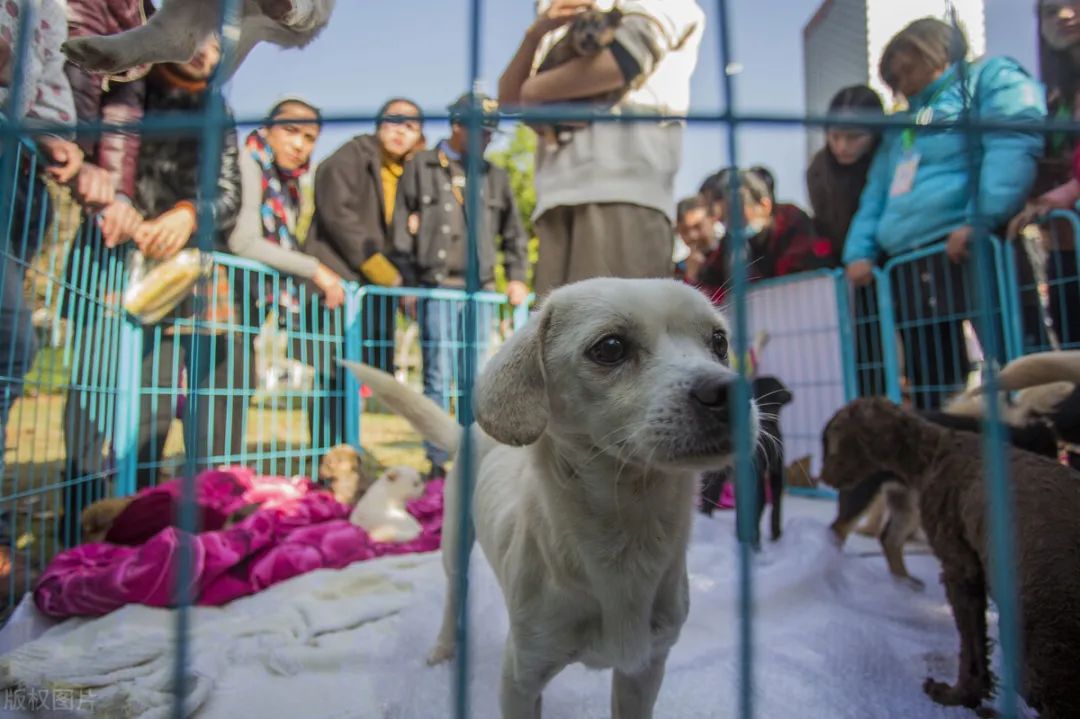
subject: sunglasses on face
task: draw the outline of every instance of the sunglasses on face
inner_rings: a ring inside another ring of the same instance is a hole
[[[388,117],[382,120],[383,124],[400,127],[409,131],[418,132],[420,131],[420,124],[418,120],[414,119],[398,117]]]

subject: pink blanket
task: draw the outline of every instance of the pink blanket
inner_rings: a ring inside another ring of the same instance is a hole
[[[408,543],[373,543],[364,530],[348,523],[349,509],[306,479],[258,477],[245,468],[205,472],[196,479],[196,500],[204,530],[190,537],[191,565],[189,594],[199,605],[220,605],[303,573],[322,568],[337,568],[383,555],[431,551],[439,547],[443,510],[442,481],[430,482],[423,497],[409,504],[408,510],[424,528],[420,536]],[[54,618],[103,615],[131,602],[160,607],[173,606],[181,532],[171,524],[181,485],[177,480],[139,493],[108,535],[145,536],[145,541],[132,545],[106,543],[85,544],[58,554],[46,569],[33,593],[39,611]],[[227,530],[220,528],[228,514],[251,503],[260,503],[260,510]]]

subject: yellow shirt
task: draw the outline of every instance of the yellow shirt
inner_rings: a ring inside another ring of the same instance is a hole
[[[384,203],[384,214],[387,225],[391,225],[396,197],[396,192],[399,179],[403,173],[403,163],[392,159],[382,154],[380,173],[381,177]]]

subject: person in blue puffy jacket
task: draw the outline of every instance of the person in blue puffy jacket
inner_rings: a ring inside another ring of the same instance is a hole
[[[999,229],[1022,207],[1032,185],[1044,144],[1040,133],[1015,130],[989,131],[973,137],[959,129],[943,127],[934,129],[895,129],[886,133],[876,153],[860,203],[845,242],[843,258],[849,279],[858,287],[870,283],[875,262],[945,240],[949,262],[937,255],[910,263],[895,275],[896,310],[909,381],[915,386],[917,407],[936,407],[947,394],[962,385],[970,368],[958,316],[968,311],[975,287],[966,271],[969,247],[977,223],[991,233]],[[1000,56],[966,63],[967,44],[960,30],[937,19],[925,18],[912,22],[887,43],[879,68],[883,80],[897,94],[907,99],[909,114],[918,125],[962,120],[966,113],[983,120],[1040,121],[1047,115],[1042,87],[1015,61]],[[978,183],[972,175],[972,151],[978,170]]]

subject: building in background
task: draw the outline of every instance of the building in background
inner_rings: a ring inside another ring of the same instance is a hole
[[[984,0],[825,0],[803,29],[804,71],[804,93],[807,113],[813,117],[824,114],[832,97],[842,87],[855,84],[868,84],[881,94],[888,109],[894,100],[879,77],[877,69],[882,51],[888,42],[896,33],[913,20],[929,16],[950,20],[950,8],[955,7],[959,22],[967,37],[973,58],[985,54],[986,36]],[[824,144],[821,130],[810,128],[807,133],[807,148],[809,158]]]

